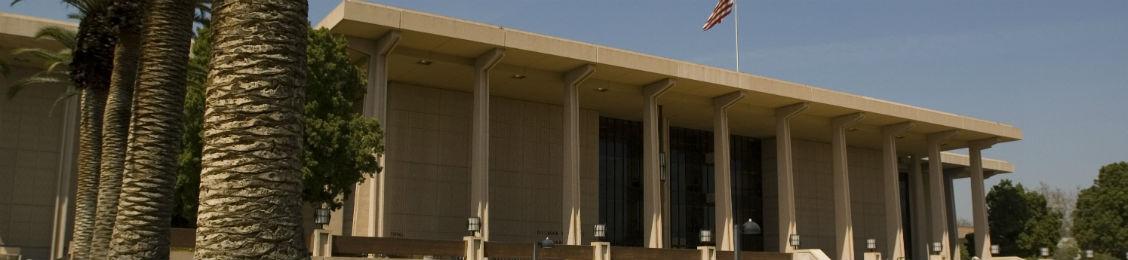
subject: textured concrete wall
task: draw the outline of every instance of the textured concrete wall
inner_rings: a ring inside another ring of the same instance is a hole
[[[793,143],[794,173],[798,232],[801,237],[801,249],[820,249],[826,252],[835,252],[834,233],[834,204],[831,169],[831,145],[827,143],[795,139]],[[860,259],[867,238],[881,238],[884,231],[884,207],[881,199],[884,193],[881,183],[881,151],[877,150],[850,147],[848,151],[849,177],[851,188],[851,208],[855,239],[855,251]],[[765,228],[765,237],[773,237],[779,233],[775,229],[778,218],[777,211],[776,166],[775,141],[770,139],[763,142],[764,192]],[[769,251],[776,250],[781,246],[771,239],[765,241],[765,249]]]
[[[470,93],[396,83],[391,83],[389,91],[389,119],[387,123],[387,186],[389,190],[387,201],[387,225],[390,237],[455,240],[465,235],[465,222],[470,213],[469,192],[470,122],[472,99]],[[491,241],[530,241],[547,236],[560,240],[563,229],[561,217],[562,127],[562,111],[560,106],[491,96],[490,160]],[[598,113],[585,110],[581,114],[581,135],[584,226],[594,224],[598,217]],[[357,219],[362,218],[365,210],[357,208]],[[590,231],[585,233],[586,241],[590,241]],[[361,200],[365,195],[358,194]]]
[[[17,96],[11,99],[0,97],[0,247],[19,247],[24,258],[45,259],[49,257],[59,161],[60,142],[62,135],[64,101],[51,113],[53,103],[64,88],[39,86],[25,89]],[[17,68],[9,78],[0,77],[0,93],[7,93],[10,79],[24,77],[32,72]]]

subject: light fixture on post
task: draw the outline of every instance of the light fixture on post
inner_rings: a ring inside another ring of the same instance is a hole
[[[328,208],[327,208],[323,206],[315,210],[315,224],[319,225],[319,227],[322,227],[330,222],[331,212]]]
[[[1085,250],[1085,256],[1090,259],[1094,258],[1094,255],[1093,250]]]
[[[1000,249],[999,245],[991,245],[990,247],[990,251],[992,255],[996,255],[999,254],[1000,250]]]
[[[741,254],[737,252],[742,252],[742,239],[743,235],[756,235],[761,234],[761,227],[755,222],[750,218],[742,224],[734,225],[734,260],[740,260]]]
[[[942,244],[939,242],[934,242],[933,241],[931,250],[934,255],[939,255],[941,252],[942,248]]]
[[[800,235],[796,234],[791,234],[789,237],[789,243],[793,248],[794,249],[799,249],[800,245]]]
[[[866,247],[868,252],[876,252],[876,239],[872,239],[872,238],[866,240]]]
[[[713,245],[712,237],[712,233],[711,230],[700,230],[699,237],[700,235],[700,245],[703,246],[709,246]]]
[[[1048,257],[1049,255],[1049,249],[1045,247],[1041,247],[1040,250],[1040,256],[1044,258]]]
[[[481,219],[477,217],[469,217],[467,223],[467,230],[470,236],[478,236],[481,226]]]
[[[595,224],[593,228],[593,233],[594,239],[598,242],[605,242],[606,232],[606,225],[604,224]]]
[[[544,249],[548,249],[553,247],[555,242],[548,237],[546,237],[542,240],[538,241],[534,243],[532,258],[532,260],[537,260],[539,257],[539,249],[543,248]]]

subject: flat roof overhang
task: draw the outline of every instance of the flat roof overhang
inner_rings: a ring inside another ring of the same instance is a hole
[[[21,15],[0,12],[0,51],[0,62],[4,62],[15,67],[36,68],[40,68],[44,67],[42,60],[26,55],[19,57],[13,57],[10,51],[22,48],[44,48],[50,50],[57,50],[64,47],[59,43],[48,39],[35,39],[36,33],[42,28],[50,26],[55,26],[75,30],[77,30],[77,26],[72,23]]]
[[[394,30],[403,36],[389,58],[390,81],[394,81],[470,92],[473,80],[473,58],[496,48],[506,49],[506,55],[491,73],[491,95],[554,104],[562,104],[563,73],[586,64],[593,64],[597,70],[580,88],[581,107],[598,111],[603,115],[625,119],[641,119],[643,98],[639,90],[645,85],[669,78],[676,79],[676,85],[659,99],[664,114],[674,126],[708,130],[712,128],[712,98],[735,91],[743,91],[747,95],[729,110],[730,126],[734,134],[761,137],[774,137],[773,108],[807,101],[809,108],[792,121],[793,137],[828,142],[831,136],[830,118],[863,111],[867,116],[849,134],[848,141],[851,146],[879,148],[882,126],[911,121],[916,125],[897,142],[901,153],[926,154],[926,134],[956,129],[960,133],[943,144],[943,150],[966,148],[970,141],[995,138],[1000,142],[1016,141],[1023,138],[1021,130],[1009,125],[887,101],[718,68],[479,23],[360,1],[346,0],[329,13],[318,25],[348,37],[354,50],[368,49],[379,38]],[[358,51],[353,54],[358,61],[366,59],[365,54]],[[416,63],[421,59],[432,60],[433,64],[425,66]],[[524,79],[514,79],[513,74],[525,75]]]

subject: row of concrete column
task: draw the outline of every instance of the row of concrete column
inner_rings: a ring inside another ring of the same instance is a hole
[[[562,208],[564,243],[571,245],[580,244],[584,228],[581,211],[579,105],[578,88],[597,68],[587,63],[562,75],[564,114],[564,135]],[[677,83],[670,77],[641,87],[640,95],[644,98],[643,117],[644,244],[652,248],[666,248],[660,157],[661,141],[658,99]],[[489,124],[490,72],[505,56],[504,49],[493,49],[477,57],[474,62],[473,115],[471,149],[471,215],[481,219],[481,238],[489,240]],[[920,156],[909,156],[916,205],[930,205],[916,208],[914,220],[917,224],[930,223],[926,237],[922,225],[915,229],[921,236],[914,240],[922,247],[934,242],[943,243],[941,255],[949,256],[950,247],[947,210],[941,154],[942,144],[958,133],[954,130],[928,134],[929,168],[929,176],[929,201],[925,204]],[[714,112],[714,162],[716,173],[716,231],[719,250],[733,250],[733,241],[729,133],[727,110],[746,95],[740,90],[713,98]],[[866,116],[862,113],[853,113],[832,118],[833,185],[836,244],[837,251],[830,254],[836,259],[854,259],[846,136],[848,130]],[[807,108],[807,103],[797,103],[775,109],[778,201],[778,243],[780,252],[792,252],[788,239],[797,232],[790,121]],[[886,234],[880,239],[886,259],[903,259],[905,250],[900,209],[897,140],[913,127],[912,121],[882,127],[882,184],[885,191]],[[388,56],[400,40],[400,33],[392,31],[371,45],[366,52],[370,55],[368,90],[369,95],[364,104],[364,114],[375,117],[382,122],[387,118]],[[993,139],[971,142],[970,157],[977,251],[982,259],[989,257],[985,203],[983,193],[983,171],[980,151],[991,146]],[[386,237],[384,204],[386,175],[385,171],[366,183],[372,205],[368,213],[368,235]],[[915,248],[917,252],[930,251],[929,248]]]

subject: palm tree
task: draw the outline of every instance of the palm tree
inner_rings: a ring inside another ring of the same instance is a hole
[[[195,257],[201,259],[231,258],[252,259],[296,259],[306,257],[301,235],[301,181],[303,129],[301,125],[304,83],[306,79],[306,56],[308,25],[306,18],[308,9],[307,0],[266,1],[246,0],[224,0],[213,3],[213,51],[206,92],[203,137],[204,141]]]
[[[130,111],[140,52],[140,28],[141,4],[133,0],[114,0],[111,10],[118,39],[114,54],[113,68],[103,121],[102,151],[95,223],[90,254],[95,259],[105,259],[109,251],[108,248],[114,226],[124,167],[124,159],[126,152],[126,139],[129,133]]]
[[[51,110],[61,101],[79,93],[69,79],[69,65],[72,59],[72,54],[75,44],[76,32],[66,28],[54,26],[41,28],[35,35],[35,39],[48,39],[61,44],[63,48],[56,50],[44,48],[26,48],[16,49],[11,52],[11,56],[28,56],[42,62],[43,70],[37,72],[30,76],[18,79],[12,82],[6,94],[7,99],[13,98],[26,88],[32,87],[49,86],[53,87],[62,86],[66,88],[63,94],[57,98]],[[10,65],[0,63],[0,75],[7,76]]]
[[[80,20],[78,32],[71,42],[62,44],[73,46],[69,61],[65,62],[71,83],[71,90],[62,97],[70,96],[76,93],[81,93],[78,163],[73,238],[74,245],[72,253],[75,259],[88,259],[95,220],[101,151],[102,121],[112,66],[112,57],[117,38],[111,33],[111,23],[112,17],[109,13],[109,0],[63,0],[64,3],[76,8],[78,12],[69,17]],[[49,65],[48,69],[19,83],[27,86],[45,83],[59,83],[58,67]],[[28,51],[34,55],[47,57],[49,52]],[[18,88],[12,88],[11,96],[18,92]],[[13,0],[13,6],[22,0]]]
[[[169,255],[169,240],[171,215],[182,126],[182,110],[187,77],[187,66],[194,10],[196,0],[151,0],[146,2],[141,39],[141,55],[135,88],[129,138],[126,152],[125,165],[117,214],[110,246],[110,259],[167,259]]]

